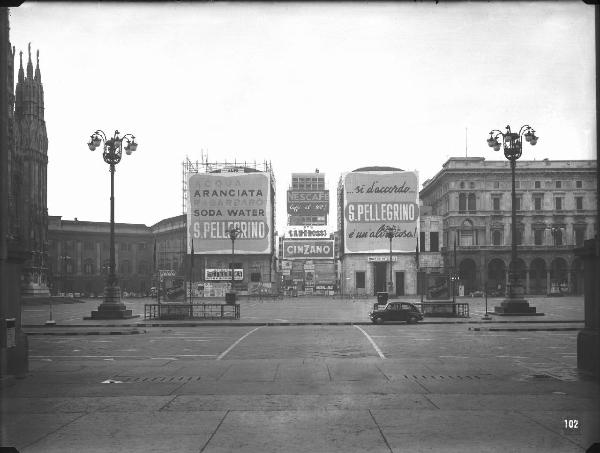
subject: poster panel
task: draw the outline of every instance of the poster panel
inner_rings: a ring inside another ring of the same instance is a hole
[[[418,174],[414,171],[366,171],[364,172],[350,172],[344,178],[344,248],[346,253],[389,253],[390,245],[389,239],[385,235],[386,226],[394,226],[396,230],[392,243],[392,252],[414,252],[418,235],[419,220],[418,197]]]
[[[283,259],[288,260],[301,259],[305,260],[320,259],[334,259],[334,240],[299,240],[283,239]]]
[[[203,173],[190,175],[188,182],[188,210],[187,214],[188,236],[188,253],[191,253],[191,241],[193,237],[195,254],[231,254],[232,242],[228,231],[237,226],[241,231],[234,244],[235,253],[246,254],[259,254],[270,253],[272,227],[270,177],[267,173],[255,172],[257,173]]]
[[[324,215],[329,212],[329,190],[299,191],[301,190],[287,190],[287,213],[291,215],[304,216],[315,216]]]

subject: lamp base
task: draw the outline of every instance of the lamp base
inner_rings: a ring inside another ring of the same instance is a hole
[[[138,315],[132,315],[132,310],[126,308],[125,304],[121,303],[121,294],[120,287],[116,286],[108,286],[104,288],[104,298],[102,304],[98,306],[97,310],[91,312],[91,317],[86,319],[128,319],[138,317]]]
[[[542,316],[545,314],[536,312],[536,307],[532,307],[526,299],[520,298],[507,298],[502,301],[500,306],[496,306],[494,313],[495,315],[506,316]]]

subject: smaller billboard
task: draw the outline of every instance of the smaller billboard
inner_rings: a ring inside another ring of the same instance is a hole
[[[205,280],[210,281],[231,281],[231,269],[225,268],[221,268],[219,269],[205,269]],[[243,269],[234,269],[234,280],[243,281]]]
[[[306,240],[284,239],[283,242],[283,258],[287,260],[290,259],[334,259],[334,240]]]
[[[327,190],[306,191],[288,190],[287,195],[287,211],[289,215],[306,216],[315,216],[328,214],[329,210],[329,191]]]

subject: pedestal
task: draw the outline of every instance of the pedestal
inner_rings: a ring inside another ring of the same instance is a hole
[[[530,306],[528,301],[526,299],[518,297],[519,298],[508,298],[503,300],[500,305],[494,308],[494,314],[501,316],[542,316],[545,314],[536,312],[536,307]]]
[[[132,315],[132,311],[126,308],[125,304],[121,303],[121,294],[120,287],[116,286],[108,286],[104,288],[104,299],[101,305],[99,305],[97,311],[92,311],[91,318],[83,318],[86,319],[129,319],[137,316]]]

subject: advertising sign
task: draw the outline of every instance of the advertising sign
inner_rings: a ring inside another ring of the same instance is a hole
[[[225,268],[219,269],[205,269],[205,280],[210,281],[231,281],[231,269]],[[234,269],[234,280],[243,281],[243,269]]]
[[[344,247],[346,253],[380,253],[389,252],[390,243],[385,234],[386,226],[392,226],[396,229],[392,243],[392,250],[396,252],[414,252],[418,235],[419,220],[418,197],[418,176],[416,171],[366,171],[364,172],[350,172],[344,178]]]
[[[329,191],[327,190],[306,191],[288,190],[287,193],[287,213],[292,215],[303,216],[316,216],[328,214],[329,210]]]
[[[284,239],[283,242],[283,258],[287,260],[300,259],[334,259],[334,240],[306,240]]]
[[[237,226],[241,232],[235,241],[235,252],[242,254],[261,254],[270,252],[272,229],[271,221],[272,217],[271,208],[270,177],[268,173],[243,173],[202,173],[190,175],[188,183],[188,210],[187,214],[188,236],[188,253],[191,253],[191,238],[193,237],[196,254],[200,251],[207,254],[231,254],[231,239],[228,231]]]
[[[293,238],[325,238],[329,237],[329,233],[326,226],[321,226],[317,227],[311,226],[305,225],[307,226],[292,226],[288,227],[287,232],[288,237]]]

